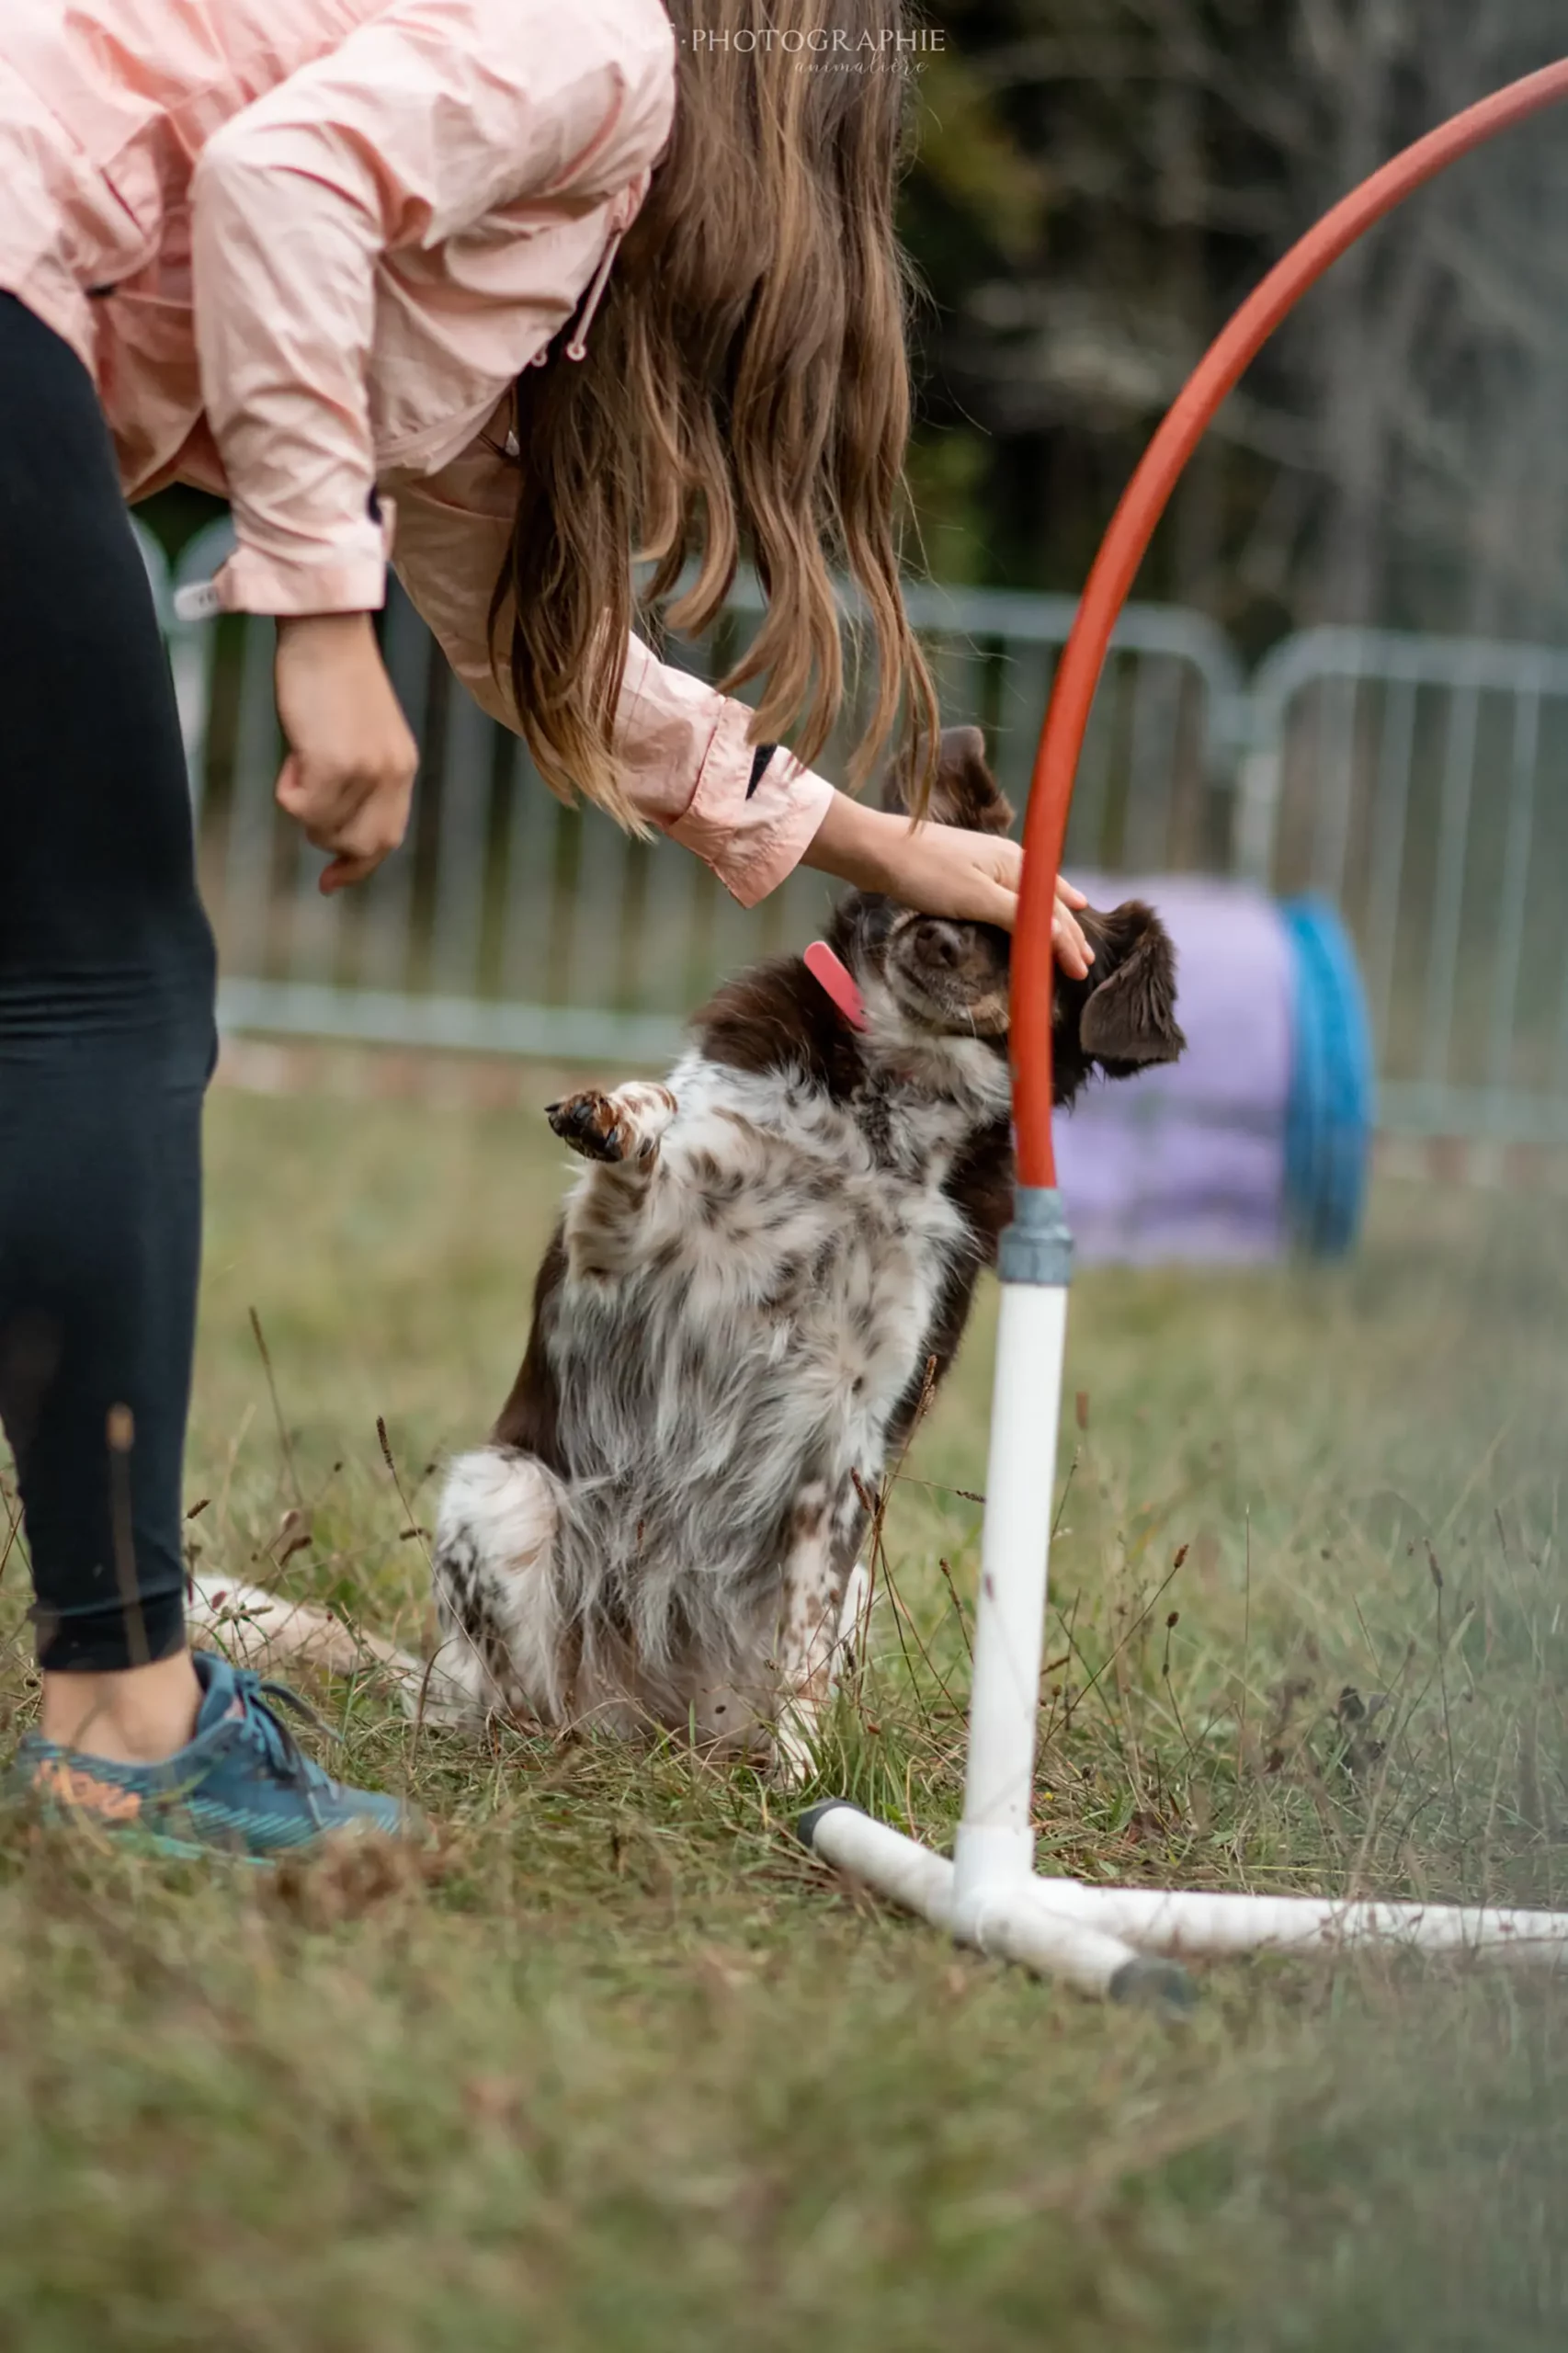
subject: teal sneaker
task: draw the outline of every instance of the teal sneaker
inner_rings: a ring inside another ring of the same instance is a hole
[[[197,1856],[217,1851],[264,1863],[335,1835],[401,1835],[415,1826],[405,1809],[392,1797],[341,1785],[304,1754],[276,1711],[278,1702],[312,1721],[310,1710],[290,1689],[199,1651],[192,1659],[204,1693],[192,1742],[164,1762],[141,1767],[102,1759],[28,1733],[19,1745],[9,1776],[8,1793],[14,1803],[28,1802],[53,1824],[75,1822],[150,1843],[163,1852]]]

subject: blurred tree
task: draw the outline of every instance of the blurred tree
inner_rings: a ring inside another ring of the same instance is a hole
[[[1025,584],[1074,586],[1147,435],[1207,341],[1270,263],[1336,196],[1422,130],[1562,49],[1563,0],[946,0],[944,50],[917,79],[918,150],[905,192],[905,230],[926,294],[916,319],[924,392],[914,472],[934,569]],[[1561,635],[1568,616],[1568,121],[1559,115],[1511,134],[1422,194],[1341,263],[1266,354],[1220,418],[1163,529],[1141,591],[1201,604],[1255,648],[1286,627],[1321,617]]]

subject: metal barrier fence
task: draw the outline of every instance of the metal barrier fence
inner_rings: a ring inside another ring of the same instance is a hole
[[[1381,1127],[1395,1133],[1568,1143],[1568,651],[1324,629],[1288,639],[1247,679],[1227,639],[1201,615],[1139,605],[1125,612],[1090,724],[1066,860],[1097,871],[1241,873],[1279,891],[1315,890],[1340,905],[1361,955],[1379,1052]],[[173,620],[173,589],[210,575],[230,543],[222,523],[186,547],[172,578],[156,546],[142,541],[168,636],[198,815],[202,879],[222,949],[221,1017],[229,1029],[638,1063],[668,1055],[686,1015],[724,972],[821,929],[830,886],[803,871],[750,914],[736,909],[699,863],[670,844],[631,842],[596,813],[564,809],[540,782],[525,748],[461,694],[406,600],[394,589],[382,638],[391,675],[423,747],[410,844],[360,891],[324,902],[313,887],[319,864],[271,797],[281,749],[270,694],[271,623],[233,618],[187,628]],[[1056,658],[1074,618],[1072,599],[915,585],[908,605],[933,661],[944,717],[985,724],[1003,783],[1020,808]],[[711,642],[675,656],[717,675],[760,602],[744,585]]]
[[[1388,1131],[1525,1142],[1568,1143],[1568,653],[1541,647],[1320,628],[1286,641],[1265,658],[1250,686],[1249,750],[1242,769],[1236,842],[1239,870],[1278,889],[1314,889],[1340,905],[1360,952],[1379,1057],[1381,1123]]]

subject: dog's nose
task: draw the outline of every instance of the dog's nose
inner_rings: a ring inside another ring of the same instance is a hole
[[[917,955],[923,963],[933,968],[951,970],[960,964],[965,944],[958,926],[942,919],[924,918],[915,926],[915,943]]]

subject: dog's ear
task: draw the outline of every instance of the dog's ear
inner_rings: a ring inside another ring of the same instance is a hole
[[[943,729],[939,740],[937,766],[927,813],[932,822],[1002,835],[1011,828],[1014,813],[986,764],[983,734],[978,727],[960,726]],[[908,766],[901,764],[889,777],[883,788],[883,806],[900,814],[909,807]]]
[[[1187,1040],[1176,1019],[1176,954],[1168,934],[1154,911],[1135,900],[1101,917],[1085,909],[1080,917],[1096,954],[1078,1022],[1079,1041],[1085,1056],[1113,1076],[1127,1075],[1144,1065],[1177,1060]]]

